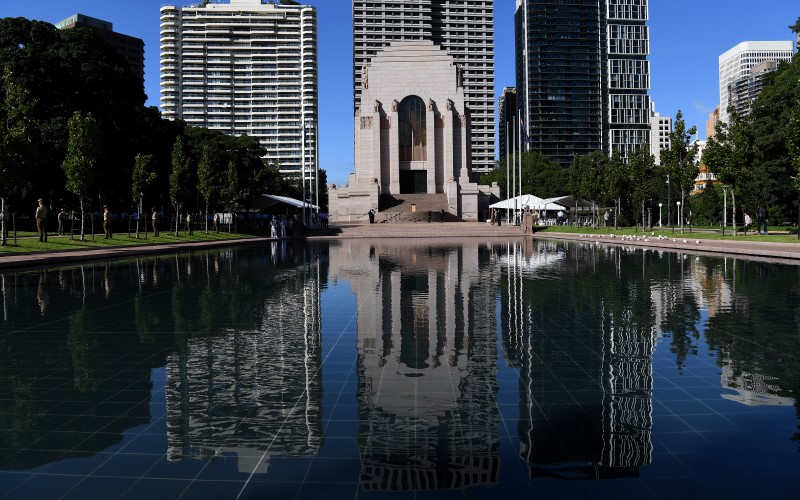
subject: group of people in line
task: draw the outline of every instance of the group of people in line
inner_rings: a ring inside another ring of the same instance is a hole
[[[287,230],[291,231],[294,223],[291,217],[281,217],[265,214],[250,215],[253,221],[259,228],[265,220],[270,228],[271,238],[286,238]],[[34,216],[40,242],[48,242],[47,221],[49,210],[43,198],[38,198]],[[109,210],[108,205],[104,205],[102,215],[104,234],[106,239],[113,239],[111,223],[116,218]],[[58,227],[57,233],[60,237],[65,235],[67,221],[75,218],[74,212],[67,213],[63,207],[56,216]],[[153,206],[149,217],[154,237],[160,237],[161,219],[165,214]],[[195,215],[191,211],[181,218],[185,225],[186,234],[193,236],[193,229],[195,221]],[[215,211],[210,219],[214,231],[219,233],[220,227],[226,217],[221,213]],[[5,224],[4,229],[8,234],[10,219],[7,207],[1,215]],[[322,227],[327,227],[328,217],[321,214],[318,220]],[[89,215],[93,220],[96,216],[94,213]],[[124,219],[126,214],[122,214]]]

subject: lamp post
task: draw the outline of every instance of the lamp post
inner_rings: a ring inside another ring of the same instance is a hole
[[[679,220],[678,222],[680,229],[681,234],[683,234],[683,220],[681,216],[681,203],[682,202],[678,201],[676,202],[677,206],[677,211]]]
[[[670,205],[671,207],[671,197],[670,180],[670,176],[668,172],[667,176],[667,180],[666,181],[668,189],[668,201],[667,205],[668,217],[668,224],[669,224],[671,228],[673,233],[674,233],[674,226],[672,225],[671,212]]]
[[[137,240],[138,238],[139,228],[143,214],[143,192],[139,192],[139,202],[137,222]],[[145,239],[147,239],[147,226],[145,221],[144,227],[145,235]]]
[[[658,207],[659,205],[659,226],[660,228],[663,227],[662,224],[662,209],[663,203],[659,202]]]

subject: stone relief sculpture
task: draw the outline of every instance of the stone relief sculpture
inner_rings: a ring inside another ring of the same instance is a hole
[[[463,69],[461,65],[457,63],[456,68],[456,79],[457,87],[463,87]]]
[[[361,71],[361,77],[362,89],[366,90],[367,89],[369,88],[368,83],[368,67],[364,66]]]
[[[448,98],[446,102],[446,108],[448,111],[452,111],[454,106],[454,102],[450,99]]]
[[[381,107],[381,102],[377,100],[375,100],[374,107],[374,112],[379,112]]]
[[[371,129],[372,127],[372,117],[362,117],[360,120],[360,128],[363,129]]]
[[[398,111],[399,103],[395,98],[392,103],[392,112],[396,112]]]
[[[434,101],[431,99],[429,99],[428,102],[428,111],[434,111]]]

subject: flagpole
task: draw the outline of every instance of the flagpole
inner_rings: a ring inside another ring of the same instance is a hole
[[[516,184],[516,158],[517,150],[515,153],[511,170],[512,177],[511,188],[511,194],[510,199],[515,198]],[[509,204],[508,217],[509,221],[508,222],[510,225],[513,221],[513,218],[515,214],[515,206],[512,208]],[[516,146],[516,140],[517,132],[516,127],[514,127],[512,137],[513,142]]]
[[[519,188],[519,195],[522,196],[522,154],[523,134],[525,133],[523,124],[521,116],[521,109],[519,112],[519,124],[520,128],[519,141],[519,172],[518,176]],[[522,208],[520,205],[520,220],[521,218],[521,212]]]
[[[507,126],[506,129],[506,185],[507,183],[506,190],[507,200],[510,199],[510,163],[511,159],[510,152],[509,131]]]

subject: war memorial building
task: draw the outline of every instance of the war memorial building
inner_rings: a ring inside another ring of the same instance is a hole
[[[439,197],[447,207],[446,212],[464,220],[478,220],[492,199],[499,196],[499,189],[471,183],[470,114],[465,104],[463,70],[445,50],[429,40],[393,42],[376,55],[361,71],[361,104],[356,108],[354,121],[355,143],[355,172],[349,175],[347,187],[332,185],[329,193],[331,217],[338,222],[363,221],[363,215],[372,210],[379,212],[392,212],[391,199],[401,202],[416,195],[429,195],[418,206],[422,212]]]

